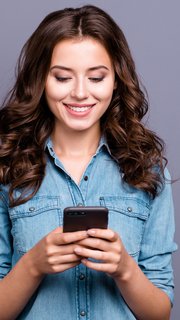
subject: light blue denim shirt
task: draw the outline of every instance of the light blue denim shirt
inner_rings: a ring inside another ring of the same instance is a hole
[[[68,206],[75,206],[80,204],[97,206],[102,205],[109,209],[109,228],[118,232],[129,254],[133,257],[149,280],[166,293],[173,302],[173,275],[171,263],[171,253],[177,248],[173,241],[174,233],[174,221],[172,196],[170,183],[166,183],[164,188],[160,195],[153,200],[145,193],[122,183],[122,176],[116,162],[112,157],[106,144],[102,138],[96,153],[92,158],[78,186],[68,174],[54,152],[51,140],[47,144],[47,159],[46,174],[40,189],[34,197],[24,204],[13,208],[8,207],[7,187],[1,186],[0,209],[0,278],[4,277],[21,257],[26,252],[31,248],[43,237],[55,228],[62,225],[63,217],[63,209]],[[18,319],[41,320],[80,320],[136,319],[123,299],[113,279],[104,273],[91,270],[80,264],[79,266],[57,274],[46,276]],[[169,177],[167,170],[165,174]]]

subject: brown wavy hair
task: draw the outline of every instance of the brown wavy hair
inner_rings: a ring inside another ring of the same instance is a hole
[[[77,9],[69,8],[53,12],[46,16],[23,47],[18,61],[15,85],[4,102],[0,112],[0,183],[9,186],[9,198],[10,206],[15,206],[25,202],[35,195],[41,184],[45,174],[46,163],[45,146],[47,139],[52,133],[54,125],[54,117],[48,107],[44,93],[45,82],[49,71],[52,53],[55,46],[60,40],[81,37],[91,37],[99,41],[107,50],[114,66],[117,87],[114,91],[113,97],[108,109],[101,119],[102,132],[106,137],[108,144],[113,156],[117,159],[124,182],[143,190],[154,198],[164,181],[163,169],[167,162],[163,155],[164,144],[162,140],[144,126],[141,121],[148,110],[148,103],[137,76],[134,62],[128,44],[122,31],[116,23],[106,12],[94,6],[88,5]],[[15,199],[14,190],[21,190],[20,198]]]

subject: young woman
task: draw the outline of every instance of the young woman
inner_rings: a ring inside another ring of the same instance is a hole
[[[171,255],[176,247],[173,241],[174,230],[173,209],[170,183],[163,152],[163,142],[153,133],[144,127],[141,121],[148,109],[148,104],[140,87],[132,57],[125,38],[121,30],[107,13],[94,6],[86,6],[76,9],[66,9],[50,13],[41,23],[24,46],[19,61],[16,83],[0,112],[1,127],[0,132],[0,181],[1,185],[0,206],[0,319],[67,319],[88,319],[92,320],[107,319],[127,319],[164,320],[169,319],[171,306],[173,299],[173,273],[171,263]],[[108,229],[94,229],[65,233],[62,229],[63,210],[66,206],[106,206],[109,210],[109,222]]]

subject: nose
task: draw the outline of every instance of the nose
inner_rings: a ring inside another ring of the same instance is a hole
[[[83,100],[87,98],[88,98],[88,92],[85,79],[81,78],[82,79],[77,79],[75,82],[73,87],[71,93],[72,98],[74,98],[78,100]]]

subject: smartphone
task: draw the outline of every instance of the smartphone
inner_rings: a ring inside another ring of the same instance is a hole
[[[106,207],[98,206],[79,206],[77,207],[67,207],[64,209],[63,224],[63,232],[70,232],[83,230],[87,230],[91,228],[97,228],[106,229],[108,224],[108,210]]]

